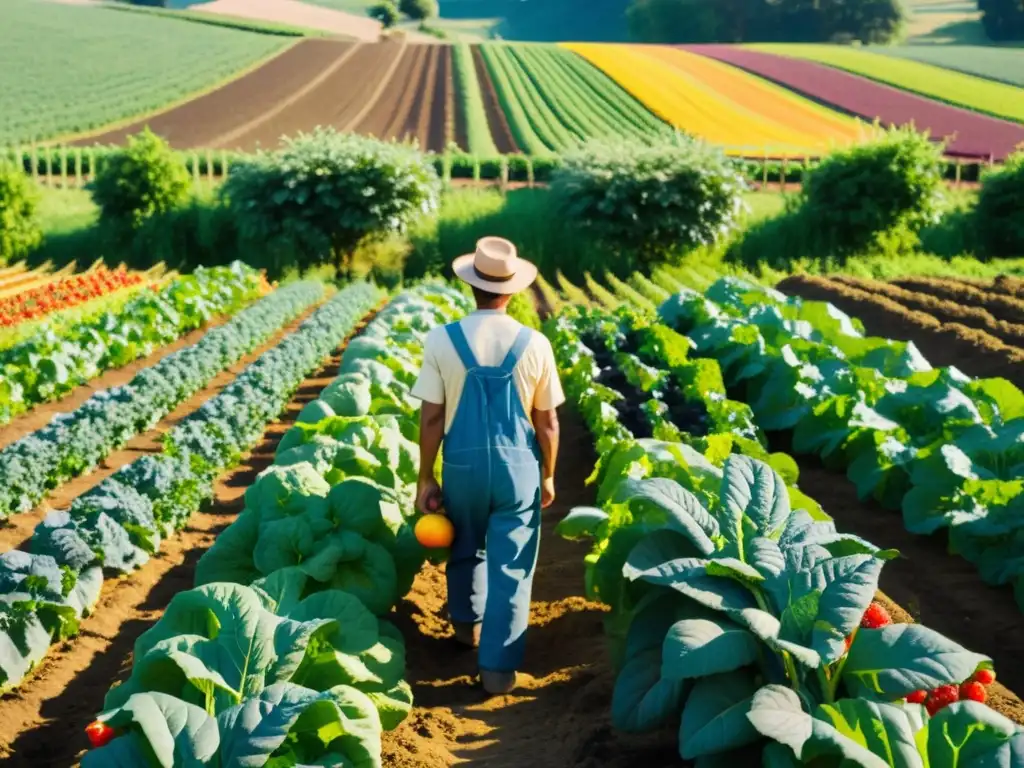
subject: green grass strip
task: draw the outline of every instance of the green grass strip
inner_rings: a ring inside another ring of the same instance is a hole
[[[491,134],[484,105],[481,88],[476,72],[471,48],[467,43],[455,44],[452,51],[455,74],[455,85],[459,100],[460,110],[465,123],[466,150],[471,154],[480,157],[492,157],[499,154]]]

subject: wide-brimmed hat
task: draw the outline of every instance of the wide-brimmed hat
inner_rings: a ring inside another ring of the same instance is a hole
[[[533,263],[518,257],[517,250],[514,244],[505,239],[497,237],[486,237],[478,240],[476,251],[456,258],[451,265],[456,276],[470,285],[486,291],[498,294],[515,294],[530,286],[537,277],[538,269]]]

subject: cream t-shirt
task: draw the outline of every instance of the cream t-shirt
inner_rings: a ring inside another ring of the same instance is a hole
[[[445,328],[441,326],[430,331],[425,340],[422,368],[412,391],[413,396],[425,401],[446,406],[446,434],[452,424],[465,382],[466,370]],[[532,409],[553,410],[565,402],[565,396],[560,382],[552,348],[547,338],[538,332],[532,330],[532,336],[512,376],[528,417],[532,419]],[[496,310],[478,310],[459,321],[479,366],[500,366],[523,326],[504,312]]]

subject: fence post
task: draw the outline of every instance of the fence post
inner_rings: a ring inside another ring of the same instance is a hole
[[[763,169],[762,190],[767,190],[769,181],[768,154],[766,146],[763,150]]]
[[[229,170],[229,162],[227,152],[226,150],[221,150],[221,173],[222,181],[226,180],[228,176]]]
[[[199,192],[200,180],[200,174],[199,169],[198,154],[192,151],[191,156],[192,172],[194,189]]]
[[[781,191],[785,194],[787,190],[788,162],[788,157],[784,155],[782,158],[781,175]]]
[[[480,157],[473,155],[473,173],[472,177],[475,182],[479,182],[481,178],[481,166]]]
[[[528,187],[532,189],[535,185],[535,173],[532,158],[530,155],[526,155],[527,175],[527,179]]]
[[[802,169],[801,174],[800,181],[801,187],[805,182],[806,176],[810,169],[810,163],[811,161],[809,155],[805,155]]]
[[[506,192],[508,188],[509,178],[509,166],[508,157],[502,154],[500,164],[500,173],[499,184],[502,192]]]
[[[99,171],[97,158],[95,148],[91,147],[87,149],[87,156],[88,160],[87,165],[87,174],[92,176],[93,179],[95,179]]]
[[[962,163],[961,158],[957,157],[955,165],[955,188],[959,189],[961,187],[962,173]]]

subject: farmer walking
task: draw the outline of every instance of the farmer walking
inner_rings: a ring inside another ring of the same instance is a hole
[[[555,499],[554,477],[559,435],[556,408],[565,401],[550,342],[541,334],[521,325],[505,312],[513,295],[529,287],[537,277],[537,266],[518,257],[514,244],[498,237],[481,238],[475,252],[453,261],[454,274],[472,287],[478,309],[459,321],[433,330],[425,340],[422,370],[412,392],[422,401],[420,445],[421,460],[416,503],[421,512],[435,512],[440,500],[456,531],[447,568],[448,609],[458,642],[477,648],[481,685],[490,694],[506,693],[515,687],[516,673],[523,659],[533,577],[539,546],[541,509],[549,507]],[[443,441],[441,486],[435,476],[435,461]]]

